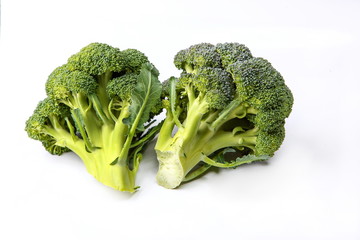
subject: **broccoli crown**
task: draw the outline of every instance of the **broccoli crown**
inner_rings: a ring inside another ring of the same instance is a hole
[[[209,43],[201,43],[199,44],[193,45],[186,49],[180,51],[175,55],[174,62],[175,66],[179,69],[185,70],[189,72],[193,71],[200,67],[210,67],[221,68],[226,69],[229,65],[239,61],[244,61],[252,58],[252,55],[250,51],[245,45],[237,43],[220,43],[216,45],[213,45]]]
[[[51,74],[50,74],[46,83],[46,91],[48,96],[54,99],[60,100],[64,100],[69,98],[73,94],[82,93],[80,94],[89,95],[95,93],[98,86],[96,79],[90,75],[84,72],[78,70],[70,71],[69,66],[65,64],[55,69]]]
[[[126,61],[123,53],[117,48],[112,47],[106,44],[100,43],[92,43],[81,49],[81,51],[71,56],[68,60],[68,66],[70,70],[78,70],[83,71],[92,75],[100,75],[105,73],[109,71],[114,72],[120,72],[125,69],[126,65]]]
[[[268,154],[272,155],[280,146],[284,137],[284,128],[285,120],[290,114],[293,103],[293,97],[291,92],[285,84],[284,80],[280,73],[266,60],[262,58],[253,58],[248,60],[236,62],[228,67],[228,71],[232,73],[236,87],[236,95],[241,101],[247,103],[258,111],[257,115],[252,120],[254,124],[258,127],[260,131],[257,143],[257,151],[262,154]]]
[[[283,119],[289,116],[293,102],[293,97],[290,90],[285,84],[284,80],[280,73],[266,60],[262,58],[253,58],[248,60],[237,62],[229,66],[228,70],[233,76],[236,87],[237,96],[241,101],[251,103],[249,104],[261,112],[268,113],[272,112],[275,114],[271,118]]]
[[[46,83],[46,89],[47,95],[51,98],[67,105],[72,108],[77,108],[80,102],[84,106],[84,99],[76,100],[78,94],[86,97],[95,94],[99,95],[100,100],[104,104],[107,98],[113,99],[117,101],[130,101],[132,92],[137,83],[141,67],[146,63],[149,63],[148,58],[141,52],[135,49],[128,49],[121,51],[118,49],[102,43],[91,43],[69,58],[67,63],[57,68],[50,74]],[[157,113],[161,110],[157,106],[156,109],[152,109],[152,113]]]
[[[234,86],[230,74],[220,68],[203,67],[199,68],[196,74],[190,73],[184,73],[180,76],[179,81],[179,86],[185,89],[188,86],[192,86],[195,90],[196,94],[204,94],[204,99],[209,105],[209,109],[221,109],[225,107],[232,99],[234,94]]]
[[[55,69],[49,76],[45,86],[47,98],[39,103],[32,116],[27,120],[25,129],[30,138],[41,141],[43,145],[50,153],[59,155],[70,150],[77,154],[84,162],[88,171],[102,183],[119,190],[132,192],[136,190],[135,177],[142,156],[140,152],[149,141],[156,135],[159,130],[158,126],[153,126],[151,119],[162,110],[161,99],[161,84],[158,78],[159,72],[149,61],[143,53],[135,49],[120,50],[103,43],[91,43],[69,58],[65,64]]]
[[[285,120],[290,114],[293,102],[293,96],[279,72],[265,59],[253,57],[250,51],[245,45],[236,43],[221,43],[214,45],[207,43],[200,43],[178,52],[174,59],[175,66],[182,71],[177,81],[166,81],[163,85],[163,96],[168,118],[165,121],[159,135],[156,149],[160,165],[157,177],[159,184],[169,188],[174,188],[187,179],[192,179],[207,170],[210,166],[221,167],[234,167],[246,163],[270,158],[283,142],[285,135]],[[225,155],[230,152],[234,153],[235,159],[225,160]],[[179,130],[174,133],[175,124]],[[205,161],[205,165],[198,164]]]
[[[46,98],[39,103],[34,111],[33,115],[29,119],[26,123],[26,129],[28,133],[29,137],[34,139],[39,140],[44,136],[43,132],[45,126],[51,124],[50,119],[51,117],[62,118],[62,119],[70,115],[69,109],[63,105],[58,104],[50,98]]]
[[[179,51],[176,55],[174,59],[175,66],[183,71],[181,74],[177,88],[187,89],[189,86],[194,89],[196,96],[203,95],[205,100],[208,103],[209,109],[222,109],[226,107],[234,97],[235,89],[235,85],[231,75],[227,71],[226,66],[235,61],[241,61],[245,59],[251,58],[251,52],[243,45],[232,43],[227,43],[215,45],[208,43],[201,43],[196,45],[191,46],[187,49]]]
[[[189,72],[199,67],[221,67],[221,59],[220,55],[216,51],[216,47],[209,43],[202,43],[195,45],[191,46],[187,49],[179,51],[174,58],[174,62],[175,66],[179,69],[187,70]]]
[[[135,49],[128,49],[121,51],[117,48],[112,47],[106,44],[100,43],[92,43],[87,46],[83,48],[77,53],[71,56],[68,60],[67,66],[69,70],[79,70],[95,76],[104,74],[107,72],[114,72],[118,73],[127,72],[139,72],[141,67],[143,63],[149,62],[147,57],[141,52]]]
[[[291,92],[285,84],[284,80],[280,73],[266,59],[253,57],[250,51],[245,45],[236,43],[221,43],[214,45],[207,43],[201,43],[180,51],[175,57],[174,63],[178,68],[183,70],[177,84],[177,88],[185,89],[183,95],[189,94],[188,87],[194,89],[195,97],[203,95],[205,100],[208,104],[210,110],[220,110],[228,108],[229,103],[234,100],[240,103],[244,106],[252,108],[256,113],[248,113],[245,118],[252,123],[259,133],[257,137],[256,153],[272,155],[280,146],[284,137],[284,129],[285,120],[290,114],[293,102],[293,97]],[[230,116],[234,117],[240,114],[235,112]]]

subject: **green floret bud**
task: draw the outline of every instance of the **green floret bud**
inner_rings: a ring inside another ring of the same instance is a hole
[[[66,118],[70,116],[70,112],[69,108],[62,104],[58,104],[53,100],[49,98],[45,98],[44,100],[39,103],[34,111],[33,115],[30,117],[26,123],[26,130],[30,138],[37,140],[41,140],[48,134],[44,132],[46,127],[46,126],[55,125],[60,120],[61,121]],[[50,121],[56,118],[58,121],[56,122],[52,122]]]
[[[250,51],[245,45],[237,43],[220,43],[216,45],[216,51],[220,54],[222,66],[225,69],[230,65],[236,62],[240,61],[244,61],[252,58],[252,55]]]
[[[64,99],[68,97],[69,92],[67,88],[67,78],[71,73],[71,72],[66,64],[56,68],[49,76],[45,86],[46,92],[48,96],[54,99]]]
[[[125,59],[126,59],[126,67],[128,70],[129,71],[139,73],[140,70],[142,65],[145,63],[149,62],[148,58],[141,52],[135,49],[125,49],[127,50],[123,50],[122,53],[123,54]]]
[[[205,93],[205,99],[209,104],[210,109],[222,109],[233,99],[234,95],[234,85],[231,78],[230,74],[220,68],[212,68],[207,67],[203,68],[200,68],[195,77],[194,84],[195,88],[200,92]]]
[[[266,90],[275,88],[279,86],[284,85],[284,80],[280,73],[273,68],[271,64],[266,60],[262,58],[253,58],[251,59],[237,62],[229,66],[227,69],[232,75],[238,92],[238,95],[244,100],[255,95],[262,94],[261,92]]]
[[[176,55],[174,59],[174,63],[177,68],[187,71],[189,73],[195,72],[197,68],[202,67],[221,67],[221,60],[220,56],[216,51],[215,46],[209,43],[202,43],[200,44],[194,45],[184,50],[179,51]]]
[[[72,71],[68,71],[68,65],[64,64],[63,66],[57,68],[53,72],[49,77],[46,83],[46,89],[47,95],[51,98],[64,104],[74,109],[79,107],[88,105],[86,98],[96,93],[98,87],[98,83],[96,79],[90,75],[84,72],[76,70]]]
[[[186,49],[184,50],[182,50],[177,53],[174,58],[174,64],[178,69],[182,70],[184,69],[186,64],[188,64],[187,58],[188,52],[188,50]]]
[[[197,97],[200,94],[204,96],[205,101],[207,102],[210,109],[222,109],[233,99],[235,90],[234,88],[235,86],[231,78],[231,75],[222,69],[218,68],[203,67],[198,69],[196,73],[189,73],[183,72],[180,77],[178,81],[177,88],[186,90],[189,86],[194,89],[194,92]]]
[[[78,94],[78,93],[86,95],[90,95],[95,93],[97,89],[98,85],[98,84],[95,78],[88,74],[84,72],[80,71],[72,71],[67,78],[66,86],[69,92],[75,93]]]
[[[161,97],[164,98],[167,96],[169,96],[170,92],[170,79],[166,79],[166,80],[162,82],[162,92]]]
[[[106,90],[110,98],[112,99],[113,103],[112,108],[113,106],[116,110],[117,105],[124,105],[120,102],[122,101],[128,103],[131,101],[131,96],[137,83],[139,75],[138,73],[135,73],[131,72],[133,73],[128,73],[116,78],[112,79],[110,83],[107,85]],[[154,105],[150,110],[151,118],[158,114],[162,111],[162,108],[161,99],[159,98]]]
[[[68,148],[60,146],[55,146],[56,142],[55,138],[49,134],[49,129],[66,127],[65,119],[69,117],[70,113],[69,108],[62,104],[58,104],[50,98],[46,98],[38,104],[33,114],[26,122],[25,130],[30,138],[41,141],[46,150],[53,154],[60,155],[65,152],[70,151]]]
[[[106,44],[100,43],[92,43],[87,46],[83,48],[77,53],[71,56],[68,60],[68,65],[70,70],[79,70],[87,73],[93,75],[101,75],[107,72],[119,72],[123,71],[126,65],[126,59],[120,50],[117,48],[112,47]]]
[[[119,98],[119,100],[129,101],[131,96],[131,94],[137,82],[138,74],[134,73],[129,73],[119,77],[115,78],[111,80],[111,82],[107,85],[106,90],[110,98]]]
[[[242,101],[246,102],[259,111],[257,123],[270,126],[275,124],[273,123],[275,122],[281,121],[290,115],[293,102],[293,97],[291,92],[285,84],[284,80],[280,73],[274,69],[270,63],[266,60],[261,58],[254,58],[246,61],[238,62],[229,66],[228,70],[232,73],[237,89],[237,94],[239,98]]]
[[[152,107],[151,107],[149,115],[149,119],[154,120],[152,119],[163,111],[163,103],[161,99],[158,99]]]
[[[46,91],[48,96],[54,99],[65,99],[69,97],[69,95],[74,94],[80,93],[88,95],[95,93],[98,86],[96,79],[90,75],[84,72],[76,70],[71,72],[66,64],[62,66],[55,69],[50,75],[46,83]]]
[[[177,86],[180,86],[176,88],[185,89],[186,87],[187,86],[193,86],[195,81],[195,74],[192,73],[182,72],[179,77],[178,80]],[[168,93],[170,93],[170,90],[168,90]]]
[[[264,155],[273,156],[275,152],[279,149],[285,137],[285,135],[284,122],[283,124],[272,131],[269,132],[265,131],[259,131],[257,138],[256,145],[255,154],[258,155]]]

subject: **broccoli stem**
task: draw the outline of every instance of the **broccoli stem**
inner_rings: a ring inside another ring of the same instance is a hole
[[[84,125],[85,122],[83,118],[83,114],[82,116],[81,113],[79,109],[72,109],[71,112],[72,117],[76,125],[85,144],[87,151],[92,151],[96,148],[94,146],[88,137],[88,135]]]
[[[53,117],[51,121],[52,123],[52,127],[50,126],[46,126],[44,130],[44,133],[49,135],[55,138],[57,142],[56,141],[56,145],[63,147],[67,147],[68,148],[78,155],[81,159],[87,159],[89,154],[85,149],[85,144],[84,140],[81,139],[66,130],[58,123],[57,119]]]
[[[240,134],[235,135],[231,132],[219,131],[207,142],[203,149],[203,153],[208,156],[214,152],[221,149],[228,147],[241,147],[239,146],[247,147],[251,149],[254,149],[257,137],[258,130],[259,129],[255,128],[254,129],[248,130]]]
[[[134,192],[136,189],[135,183],[135,179],[136,171],[131,171],[127,164],[115,164],[113,165],[109,163],[116,158],[121,150],[118,148],[107,148],[105,145],[102,149],[97,149],[91,153],[85,151],[85,144],[83,140],[79,139],[74,141],[70,134],[68,134],[65,130],[61,131],[57,130],[53,137],[58,139],[59,145],[63,145],[67,147],[79,156],[83,161],[85,165],[88,172],[94,176],[97,180],[106,185],[115,189],[122,191]],[[110,138],[111,132],[112,134],[110,127],[108,130],[103,132],[104,136],[103,139]]]
[[[93,161],[97,163],[97,168],[95,172],[94,177],[102,183],[115,189],[122,191],[134,192],[136,189],[135,182],[135,178],[136,172],[130,170],[128,166],[126,165],[115,164],[115,165],[108,164],[108,157],[106,154],[102,154],[102,156],[94,157]]]
[[[248,106],[246,104],[242,103],[241,104],[239,100],[234,100],[222,111],[221,111],[219,115],[215,121],[213,121],[210,127],[215,131],[221,127],[224,123],[234,118],[242,118],[246,116],[247,111],[246,111]]]
[[[115,189],[122,191],[134,192],[136,190],[135,181],[135,176],[136,172],[130,170],[127,164],[110,164],[119,155],[120,149],[119,147],[106,147],[105,143],[102,149],[97,149],[91,153],[86,152],[82,149],[73,149],[70,143],[69,148],[82,158],[88,172],[94,176],[97,180],[106,185]],[[112,128],[108,127],[103,127],[103,140],[105,141],[110,138],[112,133]]]
[[[113,74],[111,71],[108,71],[103,74],[98,76],[98,80],[99,86],[98,86],[96,94],[99,100],[101,106],[109,106],[110,102],[109,96],[108,95],[106,91],[106,87],[108,83],[111,79]],[[106,116],[107,119],[112,119],[107,107],[103,107],[105,108],[102,108],[105,116]]]
[[[185,90],[188,97],[188,101],[189,101],[188,105],[191,106],[192,106],[193,103],[196,98],[194,90],[190,85],[186,85]]]
[[[208,106],[206,101],[202,100],[202,96],[198,96],[189,107],[187,118],[183,123],[184,128],[179,128],[176,134],[171,138],[171,134],[175,124],[171,115],[171,111],[167,112],[168,117],[165,121],[161,129],[155,149],[157,153],[159,161],[159,170],[157,176],[157,180],[159,184],[167,188],[175,188],[182,182],[186,175],[200,160],[201,152],[191,149],[200,145],[195,141],[198,137],[198,131],[203,115],[207,112]]]
[[[110,119],[112,119],[110,114],[108,111],[107,105],[102,105],[107,103],[104,103],[104,99],[102,104],[101,102],[97,95],[93,94],[89,96],[90,101],[92,104],[93,108],[96,113],[97,116],[99,117],[103,124],[109,124],[111,123]],[[108,113],[110,116],[110,118],[108,117],[106,113]],[[110,102],[108,103],[109,105],[110,103]]]
[[[147,106],[146,104],[142,104],[136,116],[136,117],[131,124],[132,124],[130,129],[127,135],[127,137],[119,156],[118,159],[117,163],[121,165],[129,165],[129,159],[128,157],[130,149],[132,142],[140,121]],[[146,94],[144,99],[143,100],[144,103],[147,103],[149,99],[150,95]],[[149,93],[152,86],[151,84],[148,84],[146,93]],[[137,169],[138,166],[132,166]],[[124,110],[125,109],[121,110],[124,111]]]
[[[220,113],[216,112],[208,114],[208,105],[200,93],[197,98],[193,99],[189,105],[187,117],[183,123],[184,128],[179,128],[175,135],[171,138],[171,134],[175,125],[171,112],[168,108],[167,116],[159,134],[157,145],[155,147],[159,161],[159,170],[157,176],[157,180],[159,184],[167,188],[175,188],[184,181],[188,181],[202,174],[212,165],[214,165],[214,161],[208,158],[209,155],[221,149],[228,147],[246,147],[255,152],[255,147],[258,131],[256,127],[249,130],[240,129],[236,132],[221,130],[221,126],[231,119],[238,118],[242,118],[246,116],[248,107],[246,104],[240,104],[235,102],[227,109]],[[213,164],[206,164],[194,171],[190,172],[201,161]],[[231,167],[241,163],[239,161],[235,164],[229,164],[225,167]],[[257,113],[254,109],[250,108],[251,113]],[[219,164],[223,167],[226,166]]]
[[[104,122],[103,118],[101,117],[105,115],[98,111],[98,109],[101,109],[101,106],[96,105],[96,95],[94,94],[87,96],[82,93],[74,93],[69,96],[67,101],[60,101],[64,104],[70,107],[72,114],[77,113],[77,119],[73,119],[77,124],[77,125],[81,124],[83,129],[79,129],[82,136],[83,137],[88,139],[87,146],[90,150],[92,148],[90,143],[97,145],[97,139],[99,139],[101,128],[101,124],[98,119],[99,117]],[[86,130],[91,129],[91,132]]]
[[[215,162],[207,157],[208,156],[216,151],[226,147],[245,146],[254,150],[256,139],[256,130],[252,129],[235,136],[230,132],[221,131],[216,133],[211,131],[204,131],[204,133],[197,132],[196,136],[185,131],[178,131],[172,139],[173,141],[167,147],[161,146],[163,147],[155,146],[160,164],[157,179],[159,184],[167,188],[175,188],[182,183],[180,182],[189,181],[204,173],[212,165],[217,166]],[[237,161],[236,163],[228,164],[217,164],[222,167],[233,167],[244,163],[246,162]],[[205,165],[192,172],[191,171],[201,160],[211,165]]]
[[[141,138],[137,141],[132,143],[130,147],[132,148],[137,147],[143,145],[144,145],[156,136],[160,129],[163,124],[163,122],[162,122],[157,125],[151,128],[145,135],[141,136]]]
[[[161,149],[169,143],[172,138],[172,132],[174,128],[175,124],[174,120],[173,119],[171,111],[167,110],[166,117],[160,130],[157,142],[155,148],[157,149]]]
[[[129,158],[128,157],[132,141],[135,134],[136,129],[137,125],[133,124],[127,136],[125,143],[124,143],[117,161],[117,164],[121,165],[128,166],[129,162]]]
[[[64,123],[66,127],[61,124],[58,119],[54,116],[49,117],[50,122],[51,123],[44,128],[44,133],[56,138],[56,145],[68,148],[80,157],[83,161],[86,167],[87,171],[104,184],[117,190],[133,192],[136,190],[135,181],[135,176],[137,168],[130,170],[128,164],[119,164],[111,165],[110,163],[119,156],[121,151],[119,141],[125,141],[125,134],[122,134],[127,131],[127,125],[123,124],[122,119],[127,116],[126,115],[126,110],[119,118],[118,125],[113,126],[111,125],[102,125],[102,136],[98,140],[99,148],[94,149],[91,153],[85,150],[86,148],[86,139],[81,139],[75,135],[74,128],[68,120]],[[109,141],[113,141],[112,144],[108,144]]]
[[[192,103],[189,107],[187,115],[187,117],[183,123],[184,129],[184,133],[180,133],[185,136],[184,137],[184,145],[187,145],[187,142],[192,140],[198,133],[198,131],[201,121],[203,117],[208,111],[208,104],[204,99],[203,101],[203,96],[201,93]]]
[[[89,106],[89,104],[87,100],[88,100],[86,96],[84,94],[80,93],[73,93],[72,96],[73,94],[73,99],[72,101],[74,102],[74,106],[77,106],[74,108],[79,108],[83,110],[84,112]]]
[[[181,112],[181,108],[178,106],[176,104],[178,100],[176,89],[176,79],[174,78],[170,78],[170,98],[169,96],[170,104],[170,108],[172,115],[174,121],[178,128],[182,128],[183,127],[178,117]],[[178,107],[175,107],[176,106]]]
[[[126,137],[128,130],[128,125],[124,124],[123,120],[129,116],[129,103],[124,103],[124,105],[116,122],[115,125],[112,130],[110,138],[104,139],[104,141],[109,140],[109,143],[105,144],[107,146],[112,146],[117,149],[120,154],[120,147],[124,145],[126,138]],[[112,162],[119,156],[115,156],[116,157],[110,161]]]

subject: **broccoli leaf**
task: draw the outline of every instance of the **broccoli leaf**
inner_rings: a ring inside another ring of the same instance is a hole
[[[148,122],[150,113],[152,108],[156,105],[158,100],[160,99],[162,87],[160,82],[158,79],[159,72],[153,65],[149,63],[143,64],[139,74],[137,83],[131,95],[131,104],[129,108],[129,117],[123,120],[124,124],[129,125],[129,131],[124,145],[121,151],[119,157],[115,161],[111,163],[112,165],[117,163],[121,165],[129,162],[128,156],[132,141],[136,131],[140,131],[144,132],[145,130],[144,124]]]
[[[262,161],[267,160],[271,157],[267,155],[262,155],[258,156],[250,154],[240,157],[236,158],[234,161],[228,162],[219,162],[208,157],[204,155],[203,156],[203,161],[209,165],[221,168],[234,168],[240,165],[245,164],[251,163],[255,161]]]
[[[176,111],[177,98],[176,87],[176,79],[175,77],[171,77],[169,80],[170,90],[169,101],[170,99],[170,106],[171,110],[174,120],[175,124],[180,128],[182,127],[182,125],[178,118],[178,114]]]
[[[137,84],[134,89],[131,96],[131,104],[129,108],[130,115],[128,118],[124,119],[124,123],[130,126],[135,125],[137,130],[141,131],[145,131],[144,124],[148,121],[151,110],[156,104],[161,94],[161,89],[162,89],[160,81],[158,79],[159,72],[153,65],[149,63],[143,64],[139,75]]]

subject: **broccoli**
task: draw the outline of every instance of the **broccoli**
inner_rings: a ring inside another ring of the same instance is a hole
[[[163,105],[166,110],[166,118],[160,130],[155,148],[159,162],[159,169],[157,175],[157,180],[159,184],[167,188],[175,188],[183,182],[189,181],[201,175],[211,167],[226,168],[233,168],[245,163],[266,160],[273,156],[282,143],[285,135],[284,124],[291,111],[293,100],[292,93],[286,85],[283,78],[268,61],[262,58],[253,57],[250,51],[246,46],[236,43],[223,43],[215,45],[207,43],[201,43],[190,47],[177,53],[174,59],[175,66],[182,71],[178,78],[172,77],[163,83]]]
[[[68,151],[72,151],[82,159],[88,172],[94,176],[100,182],[117,190],[133,192],[136,190],[135,177],[142,156],[141,151],[144,147],[158,132],[160,125],[152,127],[152,118],[161,112],[161,84],[158,78],[159,73],[144,54],[134,49],[121,50],[102,43],[91,43],[69,58],[67,63],[57,68],[50,74],[45,86],[47,97],[39,103],[31,117],[27,120],[25,129],[30,138],[41,141],[46,150],[53,154],[60,155]]]

